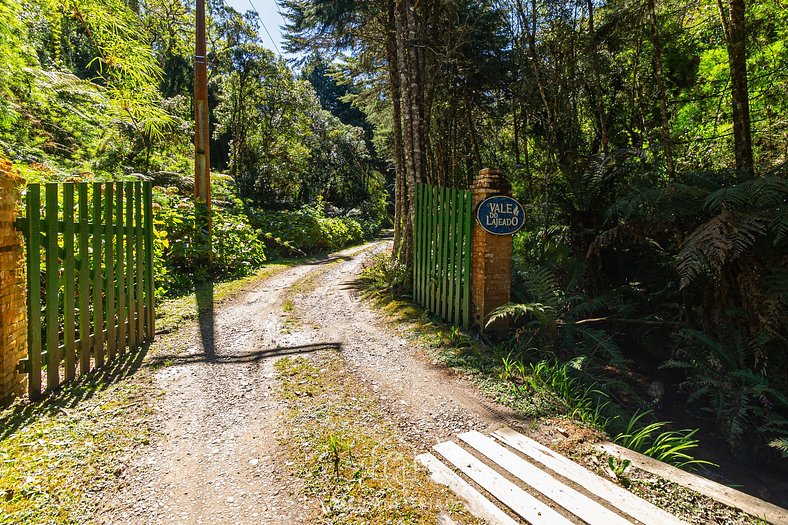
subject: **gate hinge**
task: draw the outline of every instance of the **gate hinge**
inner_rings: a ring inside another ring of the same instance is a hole
[[[31,372],[29,359],[22,359],[18,362],[17,367],[17,371],[21,373],[29,373]]]

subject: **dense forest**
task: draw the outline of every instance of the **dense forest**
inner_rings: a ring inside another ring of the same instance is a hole
[[[688,405],[708,413],[719,434],[739,456],[775,460],[788,451],[788,344],[786,328],[788,297],[787,211],[788,93],[788,9],[781,1],[746,2],[742,0],[563,2],[548,0],[331,1],[285,0],[289,50],[331,57],[336,76],[357,90],[349,96],[375,126],[375,142],[396,168],[395,258],[406,266],[412,259],[412,209],[417,181],[467,188],[480,167],[495,167],[505,171],[528,212],[526,228],[515,237],[515,302],[497,312],[518,319],[509,358],[520,365],[553,356],[552,367],[566,364],[598,394],[597,406],[625,406],[639,416],[668,397],[674,406]],[[626,380],[632,370],[663,379],[668,395],[647,397],[644,386]]]
[[[211,276],[231,277],[245,274],[260,266],[270,255],[294,255],[336,248],[373,235],[384,219],[386,206],[381,164],[372,146],[369,126],[361,114],[343,105],[339,98],[347,91],[326,74],[326,66],[317,56],[296,74],[259,41],[257,14],[240,14],[220,1],[210,3],[208,33],[210,109],[214,204],[212,266],[205,265],[206,242],[197,232],[193,203],[193,105],[194,5],[180,0],[128,1],[31,1],[3,0],[0,4],[0,52],[3,64],[0,82],[0,153],[12,161],[28,181],[153,180],[157,214],[157,283],[159,296],[172,296]]]
[[[407,269],[412,261],[412,212],[417,181],[467,189],[481,167],[502,168],[528,213],[526,227],[515,238],[515,302],[498,311],[517,320],[508,349],[521,364],[550,357],[557,368],[571,363],[572,373],[593,387],[599,406],[621,405],[631,412],[648,409],[630,371],[661,379],[671,400],[706,412],[736,454],[776,462],[788,452],[788,206],[788,8],[781,0],[610,1],[494,0],[282,0],[288,50],[301,57],[290,65],[262,46],[256,13],[238,13],[220,0],[208,1],[208,60],[214,204],[213,263],[205,266],[191,199],[192,169],[194,6],[189,0],[0,0],[0,150],[30,181],[146,178],[155,182],[159,295],[174,295],[209,277],[247,274],[274,253],[286,255],[332,249],[373,235],[387,221],[393,221],[395,265]]]

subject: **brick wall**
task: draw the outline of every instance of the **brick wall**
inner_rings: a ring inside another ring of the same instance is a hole
[[[14,227],[13,223],[18,211],[21,201],[20,193],[24,180],[16,174],[11,164],[0,158],[0,404],[24,393],[26,376],[17,372],[17,362],[26,356],[27,348],[26,305],[23,247],[23,240],[21,235]]]
[[[496,333],[505,333],[508,329],[508,320],[501,320],[485,328],[486,317],[494,309],[510,301],[511,279],[512,236],[508,235],[499,236],[487,233],[474,218],[472,236],[471,259],[471,308],[472,324],[478,325],[485,331]],[[507,180],[499,171],[484,168],[471,186],[474,212],[481,201],[495,195],[511,195],[511,188]]]

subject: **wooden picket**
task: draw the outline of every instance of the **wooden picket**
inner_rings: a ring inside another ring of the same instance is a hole
[[[155,331],[154,318],[152,183],[146,182],[48,183],[44,185],[43,215],[40,184],[30,184],[27,188],[26,217],[17,220],[17,226],[24,234],[27,250],[28,300],[28,358],[19,362],[19,369],[29,374],[29,396],[34,399],[76,377],[77,363],[80,376],[115,359],[120,353],[153,340]],[[47,380],[44,388],[42,374]]]
[[[472,199],[469,191],[427,184],[419,184],[416,191],[413,284],[413,300],[447,322],[468,328],[470,320],[470,268]]]

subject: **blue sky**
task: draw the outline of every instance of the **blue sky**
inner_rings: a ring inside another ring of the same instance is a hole
[[[284,21],[279,13],[277,9],[277,5],[275,0],[225,0],[227,4],[242,13],[248,11],[253,10],[252,5],[257,10],[263,23],[270,34],[270,38],[263,27],[260,28],[260,34],[263,44],[268,48],[275,52],[277,51],[272,43],[272,38],[284,56],[288,56],[285,52],[282,43],[281,31],[280,26],[284,25]]]

